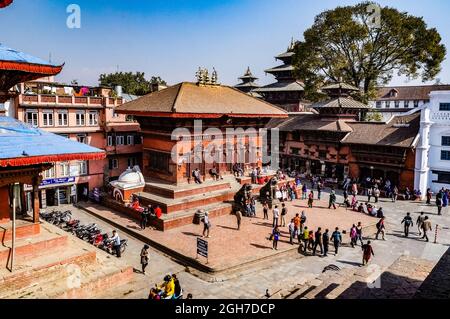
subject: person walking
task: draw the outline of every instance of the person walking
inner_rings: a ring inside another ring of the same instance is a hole
[[[288,224],[288,228],[290,236],[290,244],[293,245],[293,239],[295,236],[295,232],[296,232],[295,228],[294,219],[291,219],[290,223]]]
[[[367,189],[368,202],[367,200],[368,204],[369,203],[371,199],[373,192],[372,188],[371,187]]]
[[[206,211],[204,215],[203,222],[204,225],[202,237],[210,238],[210,233],[211,223],[209,219],[209,213],[207,212]]]
[[[335,250],[335,255],[339,254],[338,253],[339,246],[341,245],[342,241],[342,236],[340,232],[338,227],[336,227],[334,232],[332,234],[331,238],[333,241],[334,246]]]
[[[419,235],[420,237],[422,234],[422,226],[425,219],[424,212],[421,212],[416,221],[416,225],[418,229]]]
[[[332,205],[335,210],[337,209],[336,206],[336,195],[334,190],[332,188],[329,198],[329,205],[328,209],[331,209]]]
[[[441,215],[442,214],[443,200],[442,201],[443,197],[443,193],[441,190],[436,196],[436,204],[438,211],[438,215]]]
[[[319,181],[317,185],[318,199],[319,200],[321,200],[321,196],[323,187],[322,183]]]
[[[404,218],[401,223],[403,224],[404,222],[404,231],[405,237],[408,237],[409,233],[409,228],[412,227],[413,227],[413,221],[411,217],[409,212],[407,212],[407,214]]]
[[[280,230],[279,232],[278,226],[276,226],[273,231],[272,233],[273,239],[273,245],[272,249],[274,250],[278,250],[277,247],[280,235]]]
[[[311,190],[308,196],[308,207],[311,208],[313,207],[314,195],[313,191]]]
[[[363,257],[362,264],[363,266],[368,264],[372,256],[374,256],[374,252],[373,249],[371,245],[371,241],[369,241],[366,243],[368,244],[362,245]]]
[[[385,217],[382,217],[378,222],[376,225],[377,231],[376,235],[376,239],[377,241],[380,234],[382,235],[382,240],[385,240],[385,222],[384,224]]]
[[[149,261],[149,251],[148,253],[149,246],[145,244],[141,251],[140,256],[140,261],[142,269],[142,273],[145,274],[145,270],[148,265]]]
[[[323,246],[324,250],[323,253],[323,257],[327,257],[328,252],[329,248],[329,231],[330,230],[326,229],[322,237]]]
[[[319,227],[317,231],[315,232],[314,239],[315,237],[313,252],[313,256],[317,255],[316,254],[317,247],[321,248],[320,249],[321,254],[323,255],[324,251],[323,242],[323,238],[321,228]]]
[[[237,226],[237,230],[240,230],[242,218],[242,212],[239,210],[237,210],[236,213]]]
[[[286,227],[286,218],[288,211],[286,207],[285,203],[282,204],[281,217],[281,227]]]
[[[149,216],[150,218],[150,213],[149,208],[146,208],[142,211],[141,216],[140,226],[142,230],[145,230],[148,224]]]
[[[302,239],[304,247],[303,248],[304,254],[306,254],[307,250],[308,243],[309,239],[309,231],[307,226],[305,226],[303,232]]]
[[[307,193],[308,195],[307,191],[307,187],[306,184],[307,183],[303,184],[302,189],[302,200],[308,199],[307,198]]]
[[[121,258],[121,241],[120,237],[115,229],[114,231],[113,229],[112,236],[110,239],[112,243],[113,249],[115,251],[117,258]]]
[[[422,239],[426,239],[426,242],[430,241],[429,240],[427,233],[427,232],[432,230],[432,226],[431,222],[428,217],[429,216],[425,216],[424,221],[422,224],[423,235]]]
[[[298,213],[297,213],[293,220],[294,226],[294,236],[297,236],[298,242],[300,245],[301,240],[300,236],[301,232],[300,228],[301,222],[301,220]]]
[[[352,248],[354,248],[356,244],[357,236],[357,231],[356,226],[357,225],[353,224],[351,229],[350,230],[350,236],[351,244]]]
[[[431,204],[432,194],[433,194],[430,188],[428,188],[426,192],[426,204],[430,205]]]
[[[374,197],[375,199],[375,203],[378,203],[378,200],[380,196],[380,191],[378,187],[376,187],[373,192]]]
[[[269,220],[268,214],[269,208],[268,203],[266,202],[264,202],[263,207],[264,220]]]
[[[359,240],[360,242],[362,247],[363,243],[363,234],[362,236],[363,228],[361,222],[358,222],[357,226],[356,227],[357,236],[356,239],[355,243],[356,245]]]
[[[278,227],[278,222],[280,214],[279,210],[277,204],[273,210],[273,228]]]

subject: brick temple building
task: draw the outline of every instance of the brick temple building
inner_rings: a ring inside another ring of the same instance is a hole
[[[282,167],[295,169],[301,173],[319,175],[334,181],[341,181],[347,176],[362,180],[368,177],[390,179],[396,186],[413,188],[414,183],[415,149],[418,139],[420,120],[420,115],[414,114],[393,117],[389,122],[363,122],[365,114],[369,111],[370,107],[355,100],[351,96],[359,89],[344,83],[336,83],[323,87],[322,91],[328,94],[329,99],[312,105],[313,112],[306,113],[292,114],[287,121],[272,120],[271,127],[280,128],[281,144]]]
[[[259,99],[254,98],[233,88],[212,83],[195,83],[184,82],[125,104],[118,108],[118,113],[134,116],[141,126],[143,137],[143,161],[142,172],[146,180],[145,191],[138,194],[142,204],[160,205],[164,213],[156,226],[160,229],[168,229],[192,222],[196,211],[201,207],[210,211],[211,216],[231,213],[231,205],[223,202],[231,200],[241,186],[233,175],[232,169],[233,163],[241,163],[244,170],[262,165],[261,137],[256,134],[245,135],[243,144],[238,143],[238,138],[233,138],[229,144],[211,150],[212,157],[223,152],[224,158],[223,162],[207,163],[203,158],[201,164],[194,161],[194,137],[200,138],[203,151],[212,143],[207,140],[212,134],[206,130],[214,128],[220,133],[225,133],[226,129],[245,129],[254,128],[256,132],[265,127],[271,118],[287,118],[287,113],[281,109]],[[199,169],[204,184],[196,185],[191,177],[193,169]],[[224,180],[213,181],[210,171],[215,166]],[[172,132],[178,128],[185,128],[184,135],[172,140]],[[194,132],[194,121],[201,121],[203,129],[199,132]],[[236,155],[242,146],[243,157],[239,159]],[[255,157],[250,156],[250,147],[254,147]],[[231,155],[230,163],[224,160]],[[174,149],[175,159],[171,154]],[[187,140],[182,137],[193,137]]]

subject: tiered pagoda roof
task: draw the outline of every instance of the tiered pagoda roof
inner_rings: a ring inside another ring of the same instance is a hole
[[[321,91],[326,93],[329,97],[329,99],[325,101],[319,102],[312,105],[311,107],[319,111],[319,113],[323,115],[330,114],[339,116],[340,115],[356,114],[358,112],[364,112],[371,108],[370,106],[353,99],[351,94],[358,92],[360,90],[358,88],[349,84],[341,82],[337,82],[322,86]]]
[[[258,79],[258,78],[254,76],[253,75],[250,69],[250,67],[248,67],[248,68],[244,75],[238,78],[242,81],[238,84],[234,86],[237,89],[245,93],[247,93],[255,97],[262,97],[258,94],[251,91],[253,90],[260,87],[257,83],[254,82]]]
[[[265,70],[265,72],[273,75],[277,81],[268,85],[255,89],[252,91],[262,95],[265,100],[269,102],[280,106],[291,112],[298,112],[306,107],[305,101],[303,101],[305,86],[303,82],[297,79],[294,73],[295,69],[293,65],[293,58],[295,54],[294,50],[296,44],[292,38],[291,43],[286,52],[280,54],[276,56],[276,60],[279,60],[284,63],[278,66]]]

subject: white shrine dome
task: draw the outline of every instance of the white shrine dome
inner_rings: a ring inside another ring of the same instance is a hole
[[[117,188],[124,189],[136,188],[145,186],[145,180],[139,168],[137,166],[133,168],[133,169],[129,168],[119,176],[119,179],[110,183],[112,186]]]

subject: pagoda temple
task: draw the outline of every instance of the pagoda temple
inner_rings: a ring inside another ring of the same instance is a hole
[[[287,118],[287,112],[264,101],[248,95],[234,88],[218,84],[214,81],[203,81],[208,76],[200,76],[198,83],[184,82],[150,94],[118,107],[118,113],[133,115],[140,125],[143,136],[143,166],[142,170],[146,183],[144,191],[136,194],[142,205],[159,205],[164,213],[154,224],[160,231],[192,223],[199,207],[208,210],[211,217],[232,213],[230,201],[242,186],[234,175],[233,166],[238,165],[248,175],[249,170],[256,166],[262,168],[263,161],[262,138],[258,136],[259,129],[263,129],[272,118]],[[245,133],[245,142],[241,144],[238,137],[220,141],[219,147],[209,148],[212,140],[217,141],[217,135],[226,136],[228,130],[241,130],[246,131],[250,129],[253,133]],[[196,143],[199,139],[200,153],[209,153],[214,158],[223,154],[222,160],[212,162],[202,158],[196,162]],[[184,135],[173,139],[173,133],[181,127]],[[193,170],[198,170],[201,177],[201,183],[193,178]],[[217,181],[211,173],[214,167],[221,178]]]
[[[294,73],[293,58],[295,54],[294,52],[295,44],[294,40],[292,39],[291,43],[286,52],[276,56],[276,60],[280,60],[283,64],[273,68],[265,70],[266,73],[272,74],[276,78],[277,82],[258,88],[254,89],[254,92],[262,95],[264,99],[270,103],[277,105],[289,112],[295,112],[304,111],[308,103],[303,101],[304,93],[304,83],[297,79]]]
[[[398,116],[385,123],[363,121],[370,107],[352,98],[352,94],[360,89],[345,83],[331,83],[320,90],[328,95],[328,99],[311,105],[312,112],[305,112],[298,114],[291,114],[288,121],[273,120],[268,126],[272,128],[276,127],[280,129],[280,141],[282,167],[294,169],[304,174],[310,174],[323,177],[335,182],[342,181],[346,176],[360,180],[368,177],[390,179],[393,184],[399,187],[413,187],[414,156],[416,139],[418,135],[420,118],[416,115]]]
[[[239,79],[242,82],[234,86],[237,89],[243,92],[253,96],[256,97],[262,97],[262,96],[252,90],[256,89],[261,87],[256,83],[255,83],[258,78],[253,75],[250,69],[248,66],[247,70],[243,76],[239,77]]]

